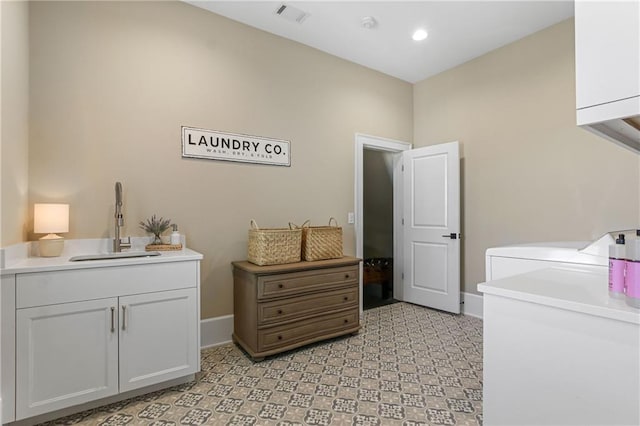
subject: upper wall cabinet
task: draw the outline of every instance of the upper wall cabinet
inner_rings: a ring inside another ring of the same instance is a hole
[[[639,154],[640,152],[640,1],[596,1],[576,0],[575,5],[576,98],[577,102],[577,124],[585,128],[624,146]]]

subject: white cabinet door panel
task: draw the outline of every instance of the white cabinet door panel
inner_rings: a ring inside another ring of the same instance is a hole
[[[16,310],[16,417],[20,419],[86,402],[118,393],[117,373],[118,369],[117,297],[90,301],[38,307]]]
[[[196,288],[120,297],[120,391],[122,392],[192,374],[198,371],[198,354],[197,331],[198,325]]]
[[[636,1],[587,1],[581,0],[575,2],[575,33],[577,105],[578,109],[600,105],[640,95],[640,32],[639,28],[640,4]]]

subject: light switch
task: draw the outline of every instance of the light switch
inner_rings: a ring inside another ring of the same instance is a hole
[[[355,222],[355,216],[354,212],[349,212],[348,215],[348,223],[350,224],[354,224]]]

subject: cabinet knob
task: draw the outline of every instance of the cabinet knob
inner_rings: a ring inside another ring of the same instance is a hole
[[[344,322],[345,324],[348,323],[348,319],[344,319]]]
[[[277,313],[280,314],[282,314],[284,312],[280,309],[278,309]]]
[[[349,274],[345,274],[345,279],[351,278],[350,277],[350,275]]]
[[[282,289],[283,288],[283,284],[281,283],[279,283],[278,286],[278,288]]]
[[[280,335],[277,336],[278,340],[282,340],[282,336]]]
[[[348,301],[348,296],[344,296],[344,301]]]

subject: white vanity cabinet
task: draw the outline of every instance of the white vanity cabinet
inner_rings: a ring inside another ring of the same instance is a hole
[[[123,261],[113,267],[106,260],[68,269],[17,273],[11,276],[3,275],[2,286],[3,306],[2,341],[3,423],[12,422],[94,401],[192,375],[200,370],[199,342],[199,259],[178,261],[175,254],[166,261]],[[7,307],[14,313],[13,317],[6,312]]]

